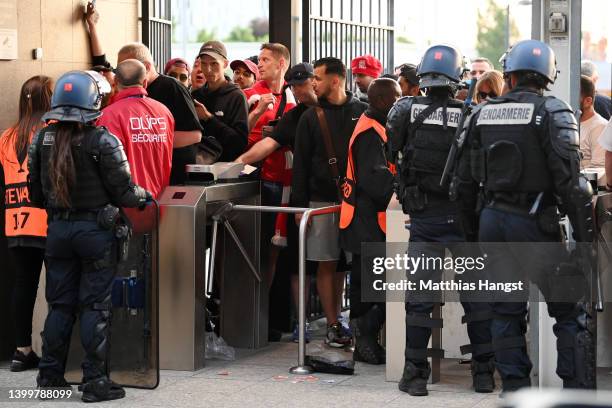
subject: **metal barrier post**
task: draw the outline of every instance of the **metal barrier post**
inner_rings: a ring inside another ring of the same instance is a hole
[[[303,214],[299,228],[299,285],[298,330],[299,335],[298,352],[298,365],[289,369],[290,374],[305,375],[314,372],[313,367],[305,365],[306,348],[305,333],[306,302],[305,295],[306,265],[306,235],[309,219],[313,217],[338,212],[340,211],[340,206],[338,205],[313,209],[309,208],[285,207],[264,206],[242,205],[231,205],[231,210],[240,211],[270,212],[277,213]]]

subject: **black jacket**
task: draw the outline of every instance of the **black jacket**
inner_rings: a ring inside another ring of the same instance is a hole
[[[612,99],[606,95],[600,94],[596,94],[594,101],[594,107],[595,111],[605,119],[609,120],[612,114]]]
[[[385,144],[374,129],[370,128],[355,138],[352,149],[356,190],[355,197],[355,210],[352,222],[347,228],[340,230],[340,244],[342,248],[354,253],[361,253],[361,242],[385,242],[385,235],[378,225],[377,213],[386,209],[393,193],[393,184],[394,178],[387,165],[387,159],[385,155]],[[386,122],[386,115],[368,109],[366,115],[385,126]]]
[[[210,91],[207,85],[193,92],[192,96],[206,107],[213,117],[207,121],[200,121],[203,128],[203,137],[208,136],[213,136],[219,141],[223,148],[223,152],[218,160],[222,162],[233,161],[245,151],[247,145],[248,131],[248,112],[246,99],[240,88],[226,77],[228,81],[225,85],[214,91]]]
[[[294,151],[293,172],[291,202],[293,206],[302,207],[308,207],[310,201],[338,202],[339,198],[338,187],[333,179],[323,138],[315,109],[310,107],[302,116],[298,124]],[[368,106],[357,100],[351,93],[347,92],[347,101],[342,105],[333,105],[323,99],[318,100],[324,111],[330,130],[338,164],[339,176],[344,176],[346,172],[348,145],[358,119]]]

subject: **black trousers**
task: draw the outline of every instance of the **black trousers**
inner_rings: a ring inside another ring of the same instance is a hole
[[[362,301],[362,258],[361,254],[353,253],[352,256],[352,265],[350,275],[349,300],[350,300],[350,319],[356,319],[366,314],[370,309],[376,305],[383,310],[385,309],[385,303],[366,302]],[[366,264],[372,264],[371,259],[367,259]],[[368,278],[368,282],[372,281]]]
[[[84,382],[106,375],[110,343],[111,289],[116,270],[116,242],[112,231],[100,229],[96,222],[82,221],[53,221],[49,224],[46,253],[47,266],[46,281],[46,298],[50,308],[45,323],[43,334],[43,353],[39,367],[42,378],[62,377],[64,374],[73,326],[76,319],[76,313],[80,313],[80,338],[86,354],[82,364]]]
[[[14,318],[16,347],[29,347],[32,343],[32,323],[33,313],[39,282],[40,274],[44,258],[45,249],[33,247],[11,247],[9,252],[16,270],[14,288],[12,296],[12,311]]]

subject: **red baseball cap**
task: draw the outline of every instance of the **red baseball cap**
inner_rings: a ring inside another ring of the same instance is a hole
[[[351,61],[351,69],[353,74],[363,74],[374,78],[378,78],[382,74],[383,70],[381,62],[375,57],[371,55],[366,55],[357,57]]]
[[[168,74],[168,73],[173,66],[182,67],[182,68],[186,68],[189,74],[191,73],[191,68],[189,63],[185,60],[181,58],[176,58],[169,60],[166,64],[164,70],[164,74]]]
[[[240,66],[244,67],[254,75],[256,80],[259,80],[259,71],[257,65],[250,60],[246,59],[244,60],[235,60],[230,63],[230,68],[233,70]]]

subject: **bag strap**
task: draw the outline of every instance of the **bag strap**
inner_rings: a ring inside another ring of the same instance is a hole
[[[283,86],[281,93],[282,91],[281,101],[275,115],[275,120],[279,120],[283,115],[286,107],[287,101],[287,91],[288,87],[287,85]]]
[[[333,145],[331,134],[325,115],[324,110],[320,107],[316,107],[315,109],[321,130],[324,143],[328,158],[328,161],[333,179],[337,187],[339,200],[343,199],[340,190],[340,174],[339,172],[336,154]]]

